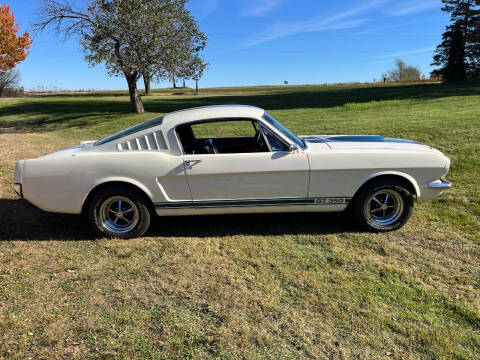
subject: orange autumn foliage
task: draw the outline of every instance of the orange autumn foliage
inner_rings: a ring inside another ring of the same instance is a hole
[[[0,5],[0,72],[9,70],[13,68],[25,59],[29,55],[28,50],[32,42],[29,37],[29,33],[27,32],[20,36],[17,36],[19,25],[15,23],[15,19],[14,14],[10,12],[10,5]]]

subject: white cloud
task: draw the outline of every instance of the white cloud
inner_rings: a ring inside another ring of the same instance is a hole
[[[427,47],[429,48],[424,48],[416,49],[400,52],[383,55],[378,57],[379,59],[383,59],[398,58],[406,56],[415,55],[426,53],[430,53],[434,51],[436,47]]]
[[[244,44],[244,46],[252,46],[292,35],[303,33],[345,29],[357,27],[368,21],[368,19],[356,19],[333,23],[327,23],[322,20],[314,20],[304,21],[303,22],[278,24],[270,27],[265,34],[255,39],[249,41]]]
[[[426,22],[423,19],[422,21],[408,22],[403,22],[399,24],[389,25],[388,26],[371,28],[354,33],[353,35],[364,35],[373,33],[378,32],[383,32],[386,30],[394,29],[418,24],[422,24]]]
[[[198,16],[201,18],[204,18],[208,16],[217,10],[220,5],[221,1],[222,0],[195,0],[196,2],[191,6],[195,6],[198,12]]]
[[[410,15],[430,10],[436,9],[440,9],[442,6],[441,0],[415,0],[413,1],[407,1],[399,2],[394,5],[387,11],[390,16],[401,16]]]
[[[276,23],[267,28],[264,32],[244,43],[245,47],[256,45],[277,39],[293,35],[304,33],[353,28],[360,26],[369,20],[365,18],[351,18],[357,15],[359,15],[381,4],[386,2],[386,0],[374,0],[364,4],[363,4],[350,10],[327,17],[315,18],[307,20],[294,22],[282,22]]]
[[[243,11],[243,15],[258,16],[262,16],[278,7],[284,0],[250,0],[249,2],[250,4],[246,6],[245,10]]]
[[[401,26],[402,25],[397,25],[395,26],[388,26],[384,27],[372,28],[360,31],[353,34],[354,35],[365,35],[377,32],[391,29],[396,28]]]
[[[350,10],[340,13],[329,18],[328,19],[330,22],[341,19],[346,18],[363,13],[384,3],[388,1],[386,0],[374,0],[365,3]]]

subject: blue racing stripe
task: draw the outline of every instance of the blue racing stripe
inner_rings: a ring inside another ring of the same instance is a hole
[[[228,200],[206,201],[185,201],[179,202],[157,203],[154,204],[157,209],[171,209],[194,208],[208,208],[231,207],[243,207],[266,206],[283,206],[306,205],[337,205],[348,204],[352,198],[342,197],[329,197],[327,198],[295,198],[273,199],[261,199],[239,200]]]

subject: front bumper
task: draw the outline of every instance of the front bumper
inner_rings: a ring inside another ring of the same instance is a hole
[[[427,184],[423,186],[420,190],[420,196],[416,199],[420,202],[422,202],[436,199],[437,198],[442,195],[444,191],[452,188],[452,184],[445,180],[441,179]]]
[[[427,188],[431,189],[440,190],[447,190],[452,188],[452,184],[447,181],[442,179],[428,184],[427,187]]]

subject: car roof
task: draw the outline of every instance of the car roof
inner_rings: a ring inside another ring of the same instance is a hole
[[[178,126],[186,123],[204,120],[244,118],[249,119],[261,119],[266,111],[257,107],[240,105],[222,105],[218,106],[208,106],[189,109],[173,112],[151,120],[145,123],[139,124],[134,127],[125,130],[119,133],[128,132],[118,137],[118,133],[99,141],[99,146],[102,146],[105,151],[116,149],[120,146],[125,150],[130,150],[129,142],[134,144],[134,150],[136,150],[146,136],[152,136],[156,137],[163,133],[157,141],[162,145],[167,137],[170,144],[177,142],[171,137],[175,137],[173,130]],[[142,128],[134,132],[127,131],[136,129],[134,128],[151,123],[151,127]],[[169,149],[175,153],[181,154],[181,150],[177,149]],[[168,146],[165,143],[162,147],[168,150]]]
[[[187,122],[202,120],[226,118],[260,118],[265,114],[265,110],[253,106],[239,105],[219,105],[215,106],[208,106],[189,109],[173,112],[165,115],[163,123],[168,126],[173,126]]]

